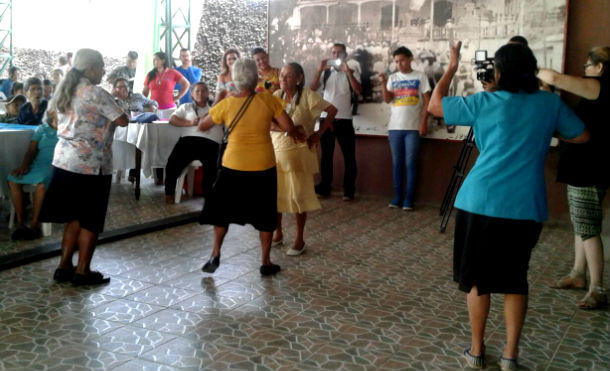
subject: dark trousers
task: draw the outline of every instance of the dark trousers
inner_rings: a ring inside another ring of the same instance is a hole
[[[187,136],[179,139],[168,159],[166,167],[165,192],[166,195],[174,195],[177,179],[185,168],[194,160],[199,160],[203,165],[202,191],[204,198],[208,195],[215,179],[217,170],[216,166],[219,144],[209,139],[201,137]]]
[[[344,159],[344,165],[345,169],[343,182],[344,196],[350,197],[354,197],[355,189],[355,182],[357,171],[355,152],[355,134],[352,119],[338,119],[333,121],[333,129],[329,128],[325,131],[320,140],[322,152],[321,159],[321,181],[316,188],[317,193],[324,195],[330,195],[333,177],[333,159],[335,143],[335,138],[341,148]]]

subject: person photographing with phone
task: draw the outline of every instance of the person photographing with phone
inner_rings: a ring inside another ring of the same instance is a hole
[[[346,45],[336,42],[331,49],[331,59],[322,59],[309,87],[315,91],[322,88],[323,99],[336,107],[338,111],[329,129],[325,131],[320,140],[322,149],[321,164],[321,181],[316,187],[316,193],[324,198],[330,196],[333,176],[333,157],[336,138],[340,146],[343,154],[345,171],[343,184],[344,192],[343,201],[353,201],[355,192],[355,182],[357,171],[355,152],[355,132],[353,124],[352,106],[354,102],[354,97],[361,93],[361,83],[359,65],[354,61],[346,61],[347,55]],[[323,112],[320,120],[325,119],[327,113]]]

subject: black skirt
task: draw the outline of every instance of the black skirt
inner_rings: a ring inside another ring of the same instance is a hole
[[[240,171],[222,167],[220,174],[211,192],[210,196],[205,199],[205,203],[200,218],[200,224],[209,224],[217,226],[226,227],[230,224],[252,224],[257,230],[272,232],[277,228],[277,176],[275,167],[262,171]]]
[[[527,275],[531,253],[539,238],[542,228],[542,223],[529,220],[521,220],[498,218],[475,214],[457,209],[454,243],[453,273],[454,281],[459,282],[459,290],[469,293],[473,286],[477,286],[479,295],[495,293],[528,295]]]
[[[76,173],[53,167],[53,175],[48,189],[45,195],[39,218],[40,222],[66,223],[78,220],[82,228],[95,233],[99,233],[103,231],[111,185],[112,175],[89,175]]]

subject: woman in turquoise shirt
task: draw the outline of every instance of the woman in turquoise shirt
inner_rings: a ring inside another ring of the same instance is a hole
[[[464,357],[471,368],[483,368],[485,364],[484,330],[490,306],[490,293],[504,293],[504,309],[506,324],[506,344],[498,366],[503,370],[517,370],[518,343],[526,312],[528,290],[527,273],[531,251],[536,244],[542,228],[542,223],[548,216],[544,175],[544,163],[552,136],[557,132],[567,140],[577,143],[587,141],[589,135],[580,119],[554,94],[538,90],[537,61],[529,48],[519,44],[506,44],[496,52],[494,60],[498,90],[494,92],[483,92],[467,97],[446,97],[451,80],[457,70],[461,42],[452,47],[449,67],[433,92],[428,112],[436,116],[443,116],[447,125],[459,125],[472,126],[480,154],[458,193],[455,203],[457,209],[454,248],[454,279],[466,296],[471,328],[471,346],[464,350]]]

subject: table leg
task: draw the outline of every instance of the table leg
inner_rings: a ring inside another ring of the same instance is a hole
[[[135,196],[136,200],[140,200],[140,185],[141,169],[142,151],[138,148],[136,146],[135,160],[136,164],[135,185],[136,183],[135,192]]]

